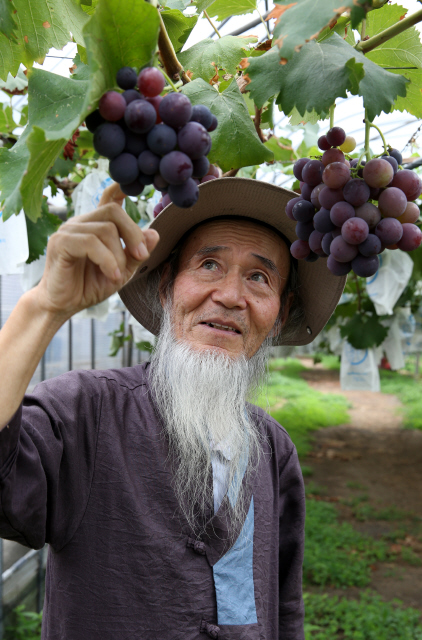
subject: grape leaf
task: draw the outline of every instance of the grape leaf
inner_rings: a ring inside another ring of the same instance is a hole
[[[167,32],[172,43],[176,53],[182,48],[196,24],[199,16],[198,15],[192,16],[184,16],[180,10],[173,9],[162,11],[161,13]]]
[[[26,145],[26,141],[28,130],[26,129],[17,142],[11,149],[4,148],[0,148],[0,204],[4,203],[2,211],[3,215],[3,220],[6,221],[12,214],[17,213],[22,209],[22,198],[20,192],[20,185],[29,160],[29,151]]]
[[[295,52],[307,42],[318,37],[319,33],[328,26],[330,22],[355,5],[356,0],[342,0],[339,4],[339,0],[297,0],[282,14],[281,18],[274,28],[274,39],[280,50],[281,57],[288,60],[292,58]]]
[[[0,80],[0,89],[11,92],[17,92],[24,93],[28,85],[28,81],[23,69],[20,67],[15,77],[9,73],[6,81]]]
[[[295,107],[288,115],[290,119],[290,125],[295,126],[303,123],[307,123],[316,124],[320,120],[324,120],[329,116],[329,112],[324,112],[318,113],[314,110],[310,112],[306,111],[303,115],[299,114],[299,113]]]
[[[11,0],[0,0],[0,32],[9,38],[14,37],[14,33],[13,33],[17,26],[15,21],[13,17],[14,6]]]
[[[60,49],[71,40],[71,34],[76,42],[83,44],[82,28],[89,18],[80,7],[72,0],[31,0],[29,9],[27,0],[13,0],[16,12],[13,16],[18,26],[15,30],[16,40],[9,40],[4,34],[0,32],[0,49],[3,55],[0,59],[0,78],[6,79],[8,71],[15,76],[21,62],[27,67],[32,66],[34,61],[41,63],[49,49],[53,47]]]
[[[61,219],[56,215],[48,213],[47,198],[43,196],[41,208],[41,214],[36,224],[26,216],[26,222],[28,238],[29,252],[29,256],[26,263],[29,264],[43,255],[49,236],[55,232],[62,223]]]
[[[248,58],[249,65],[247,72],[251,82],[248,86],[252,97],[259,108],[273,95],[278,94],[277,101],[285,113],[290,113],[295,106],[302,116],[307,111],[326,112],[337,97],[347,97],[346,91],[363,96],[364,105],[368,111],[368,117],[372,120],[383,111],[389,113],[397,97],[406,95],[406,79],[382,69],[348,44],[338,34],[333,33],[331,37],[320,43],[312,41],[308,43],[286,64],[279,64],[276,48],[272,49],[259,58]],[[324,90],[321,91],[321,68],[324,68]]]
[[[418,118],[422,118],[422,96],[421,92],[422,80],[422,46],[419,33],[415,27],[411,27],[402,33],[381,44],[375,49],[365,54],[368,59],[383,67],[416,67],[416,69],[392,69],[391,72],[403,76],[409,80],[411,84],[407,85],[406,97],[399,97],[394,105],[394,109],[401,111],[407,111]],[[399,5],[387,5],[376,11],[368,12],[366,34],[371,37],[398,22],[406,13],[407,9]]]
[[[273,153],[263,145],[258,137],[244,101],[236,82],[232,82],[224,92],[220,93],[202,79],[200,78],[185,85],[182,90],[190,99],[193,104],[205,104],[218,119],[218,128],[210,134],[212,139],[212,148],[208,156],[211,162],[217,163],[223,171],[261,163],[273,160]]]
[[[199,14],[203,12],[204,10],[208,9],[209,6],[212,5],[215,0],[195,0],[197,1],[193,4],[196,5],[197,10]]]
[[[381,324],[376,314],[366,315],[368,314],[357,313],[340,328],[341,336],[346,339],[355,349],[365,349],[381,345],[388,333],[389,329]]]
[[[242,58],[246,57],[248,52],[245,46],[251,42],[257,42],[255,37],[242,38],[228,35],[216,40],[209,38],[205,39],[179,54],[179,59],[184,68],[193,72],[193,78],[199,77],[209,82],[216,72],[214,65],[228,73],[235,74],[237,66]]]
[[[215,17],[219,22],[234,15],[242,15],[254,12],[257,8],[257,4],[256,0],[216,0],[208,7],[207,12],[210,17]]]
[[[141,218],[140,214],[136,205],[129,197],[125,197],[125,208],[126,212],[135,223],[139,222]]]
[[[13,119],[13,112],[11,106],[3,106],[3,109],[0,109],[0,133],[8,134],[12,133],[14,129],[18,126]]]
[[[275,135],[270,138],[265,142],[265,146],[273,152],[275,161],[289,161],[293,162],[295,159],[293,149],[291,145],[291,141],[285,138],[277,138]]]
[[[166,0],[159,3],[163,6],[169,9],[176,9],[182,12],[187,7],[190,5],[190,0]]]

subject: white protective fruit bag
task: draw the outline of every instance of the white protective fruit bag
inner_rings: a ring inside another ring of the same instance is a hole
[[[29,256],[29,250],[26,221],[23,209],[18,215],[13,215],[4,222],[1,210],[0,213],[0,275],[23,274],[24,270],[24,264]]]
[[[369,296],[374,304],[377,315],[392,315],[394,306],[405,288],[411,276],[413,269],[413,261],[407,253],[399,250],[385,250],[379,257],[380,267],[373,277],[366,279],[366,288]]]
[[[108,164],[108,160],[100,159],[98,162],[98,168],[91,171],[79,184],[74,190],[71,197],[74,207],[74,215],[76,216],[85,214],[97,208],[103,192],[113,181],[107,172]]]
[[[353,390],[380,391],[380,381],[377,363],[377,357],[376,350],[371,348],[365,350],[355,349],[346,341],[344,341],[341,359],[340,378],[340,382],[342,390]]]
[[[402,340],[399,323],[399,319],[395,313],[392,321],[388,320],[381,322],[385,326],[389,326],[389,331],[386,338],[381,345],[381,349],[385,354],[387,359],[390,364],[392,370],[398,370],[405,367],[405,363],[402,344]]]

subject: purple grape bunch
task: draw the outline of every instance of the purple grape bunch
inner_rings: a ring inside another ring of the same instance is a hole
[[[207,157],[211,148],[210,132],[216,129],[218,120],[205,105],[192,105],[188,97],[181,93],[171,92],[161,97],[166,81],[161,71],[154,67],[146,67],[138,74],[132,67],[123,67],[117,72],[116,82],[122,92],[112,90],[105,93],[100,99],[98,108],[86,117],[85,124],[93,134],[93,144],[97,152],[110,160],[109,170],[112,178],[119,183],[121,190],[128,196],[140,195],[146,185],[153,184],[155,188],[166,195],[166,200],[186,209],[194,205],[199,196],[198,183],[219,176],[210,174],[210,164]],[[162,208],[161,203],[154,209],[154,215],[158,215]]]
[[[327,267],[334,275],[343,276],[352,271],[360,277],[369,277],[375,274],[379,266],[379,256],[386,248],[413,251],[422,244],[422,232],[416,224],[421,211],[414,200],[422,194],[422,180],[414,171],[400,168],[402,157],[398,150],[389,148],[389,153],[359,164],[357,159],[348,160],[342,150],[348,152],[353,150],[350,139],[342,128],[334,127],[318,139],[318,146],[324,152],[319,159],[301,158],[295,164],[293,170],[295,176],[300,182],[301,194],[289,201],[286,207],[286,215],[296,222],[296,234],[298,239],[292,243],[290,250],[293,257],[311,262],[320,258],[327,258]]]

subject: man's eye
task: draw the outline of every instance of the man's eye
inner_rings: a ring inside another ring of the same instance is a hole
[[[251,280],[261,283],[267,283],[268,281],[267,277],[262,273],[258,272],[251,275]]]
[[[209,270],[214,270],[217,266],[216,262],[212,260],[208,260],[204,262],[202,266],[206,269]]]

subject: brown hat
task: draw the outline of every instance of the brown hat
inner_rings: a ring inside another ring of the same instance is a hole
[[[156,335],[159,333],[161,317],[158,304],[154,310],[147,302],[148,278],[151,272],[167,259],[173,249],[186,232],[199,223],[221,216],[241,216],[264,222],[283,234],[292,242],[297,239],[295,232],[295,222],[286,216],[285,209],[287,202],[298,194],[294,192],[259,180],[239,178],[222,178],[203,183],[199,188],[199,199],[193,207],[183,209],[171,204],[166,207],[151,224],[150,228],[156,229],[160,236],[160,241],[148,260],[137,270],[130,280],[119,292],[121,298],[132,315],[146,328]],[[310,343],[324,327],[335,309],[345,286],[346,276],[341,277],[333,275],[328,269],[325,258],[312,263],[302,260],[298,261],[299,292],[304,310],[304,318],[293,339],[283,341],[283,332],[272,342],[276,345],[304,345]]]

